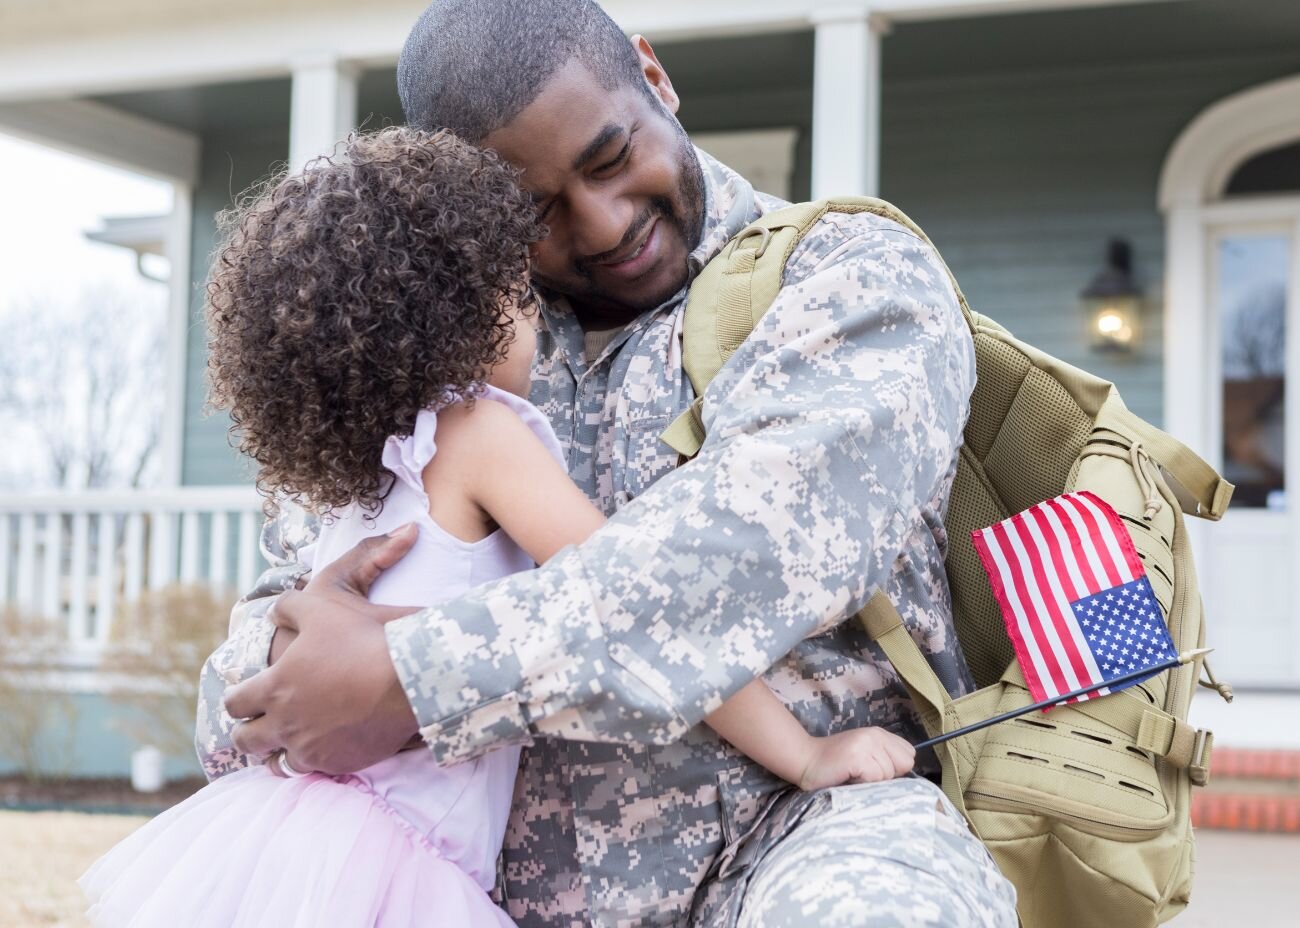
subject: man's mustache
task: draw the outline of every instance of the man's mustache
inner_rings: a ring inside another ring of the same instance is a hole
[[[616,247],[599,254],[575,259],[574,264],[575,271],[585,278],[590,278],[594,267],[600,265],[621,254],[642,234],[648,224],[656,218],[662,218],[675,226],[680,225],[667,198],[655,197],[643,213],[634,220]]]

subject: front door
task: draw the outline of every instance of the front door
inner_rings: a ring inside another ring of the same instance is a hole
[[[1206,423],[1224,476],[1238,487],[1223,522],[1205,533],[1204,589],[1216,651],[1214,669],[1238,685],[1294,688],[1300,685],[1300,511],[1300,293],[1300,202],[1276,198],[1234,203],[1207,217],[1206,240],[1209,364],[1204,376]]]

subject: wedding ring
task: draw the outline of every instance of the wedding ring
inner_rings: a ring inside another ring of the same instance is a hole
[[[296,778],[308,776],[307,772],[300,771],[291,766],[287,759],[287,750],[281,749],[271,756],[275,758],[277,764],[283,775],[287,778]]]

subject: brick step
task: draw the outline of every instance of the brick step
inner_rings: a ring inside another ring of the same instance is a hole
[[[1192,820],[1194,827],[1219,830],[1300,834],[1300,795],[1282,795],[1230,793],[1220,793],[1199,789],[1192,796]]]
[[[1215,748],[1212,760],[1213,778],[1253,779],[1264,780],[1291,780],[1300,782],[1300,750],[1255,750]]]
[[[1213,794],[1291,796],[1300,796],[1300,781],[1286,780],[1277,780],[1237,777],[1223,777],[1215,770],[1208,788],[1197,791]]]
[[[1192,822],[1197,827],[1222,830],[1300,834],[1300,750],[1253,750],[1216,748],[1213,755],[1211,781],[1206,789],[1194,789],[1192,800]]]

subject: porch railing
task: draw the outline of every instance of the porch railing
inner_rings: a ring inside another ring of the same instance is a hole
[[[262,521],[261,500],[251,487],[198,487],[158,491],[98,491],[0,496],[0,608],[62,622],[70,646],[77,650],[97,650],[109,640],[116,610],[139,599],[143,593],[176,583],[204,584],[220,595],[249,588],[264,565],[257,546]]]

